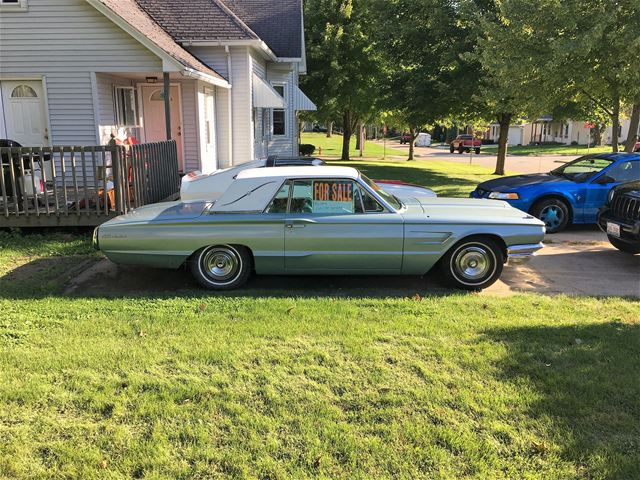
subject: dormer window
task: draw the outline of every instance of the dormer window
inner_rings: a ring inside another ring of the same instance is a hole
[[[27,11],[27,0],[0,0],[0,11]]]

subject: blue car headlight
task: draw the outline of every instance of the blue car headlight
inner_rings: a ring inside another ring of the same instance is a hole
[[[488,198],[492,199],[507,200],[519,200],[520,197],[519,197],[518,193],[512,192],[491,192],[488,197]]]

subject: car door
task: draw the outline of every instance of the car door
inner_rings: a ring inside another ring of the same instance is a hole
[[[285,222],[285,271],[294,273],[399,273],[402,265],[403,237],[403,218],[397,213],[386,209],[359,183],[349,179],[305,179],[292,181],[287,216]]]
[[[586,190],[585,199],[583,205],[583,216],[585,223],[595,223],[598,211],[606,202],[608,194],[613,187],[621,183],[627,182],[640,179],[640,161],[636,160],[629,160],[616,163],[605,169],[594,178],[590,182]]]

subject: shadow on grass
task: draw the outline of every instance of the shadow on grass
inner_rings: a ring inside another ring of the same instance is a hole
[[[554,447],[544,444],[531,446],[537,455],[559,455],[575,464],[577,478],[640,479],[640,354],[640,325],[614,321],[609,323],[556,327],[551,326],[492,329],[484,331],[482,336],[506,346],[506,353],[496,366],[503,381],[512,383],[518,388],[532,388],[533,392],[527,417],[535,420],[537,428],[549,430]],[[551,452],[558,447],[560,452]]]
[[[186,267],[175,270],[116,265],[106,260],[99,260],[92,256],[39,258],[15,267],[0,277],[0,299],[32,299],[53,296],[107,298],[126,298],[131,297],[160,298],[179,296],[201,297],[220,296],[247,297],[290,297],[311,298],[334,297],[365,298],[401,298],[419,296],[459,294],[463,291],[449,289],[441,283],[439,269],[435,268],[427,276],[283,276],[253,275],[244,287],[228,292],[211,292],[200,287]]]

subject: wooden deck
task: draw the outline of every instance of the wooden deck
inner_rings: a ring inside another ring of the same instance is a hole
[[[180,185],[176,144],[172,141],[126,146],[25,148],[0,148],[0,155],[2,159],[2,174],[0,178],[0,227],[35,227],[96,226],[112,218],[144,205],[177,198]]]

